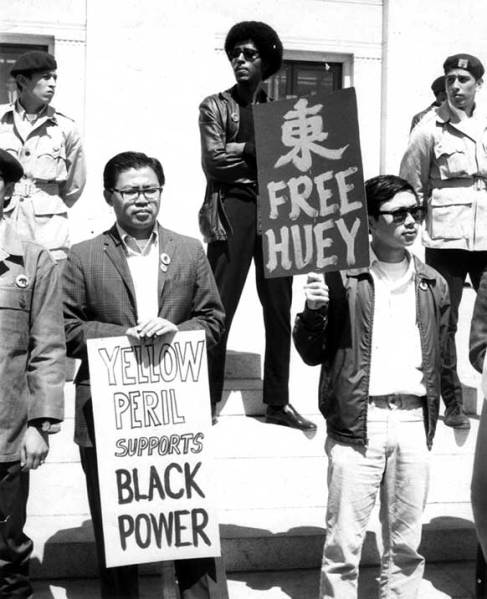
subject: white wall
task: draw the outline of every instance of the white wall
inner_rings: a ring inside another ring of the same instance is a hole
[[[411,117],[431,103],[434,98],[429,87],[435,78],[443,74],[442,65],[447,56],[461,52],[465,52],[478,56],[487,67],[487,2],[483,0],[396,0],[384,0],[387,17],[384,25],[386,38],[383,55],[387,57],[384,78],[383,116],[384,122],[382,145],[382,172],[397,173],[402,155],[406,147]],[[487,96],[484,89],[479,96],[479,102],[486,102]]]
[[[227,87],[232,83],[232,73],[222,50],[225,34],[234,22],[246,19],[263,20],[273,25],[282,37],[286,51],[293,55],[304,53],[306,58],[334,54],[351,59],[352,68],[349,80],[357,88],[362,149],[366,177],[382,172],[396,172],[406,144],[411,116],[432,102],[430,83],[440,73],[443,59],[451,53],[466,51],[477,55],[487,64],[487,2],[483,0],[384,0],[384,28],[382,32],[382,0],[252,0],[242,3],[219,0],[85,0],[60,0],[0,0],[0,40],[3,32],[54,36],[60,76],[55,101],[56,107],[74,118],[85,135],[89,172],[88,188],[73,212],[74,239],[79,239],[101,229],[111,219],[101,199],[101,171],[106,160],[116,152],[129,148],[145,150],[158,156],[164,164],[168,180],[163,217],[167,224],[193,235],[198,235],[196,215],[203,196],[204,181],[199,164],[200,156],[197,122],[197,105],[205,95]],[[484,90],[480,100],[487,98]]]
[[[89,0],[87,20],[87,127],[86,144],[89,161],[90,182],[85,203],[101,208],[101,171],[107,159],[117,152],[128,149],[141,150],[161,158],[167,176],[162,217],[164,223],[183,232],[198,236],[197,213],[204,195],[204,180],[200,166],[200,147],[197,123],[199,102],[207,95],[228,87],[233,83],[233,75],[222,48],[226,33],[235,22],[249,19],[262,20],[272,25],[279,33],[287,50],[320,53],[354,54],[352,80],[357,80],[365,161],[370,171],[376,172],[379,163],[380,89],[369,85],[371,78],[378,82],[380,74],[381,2],[302,0],[250,0],[240,3],[223,0],[147,0],[143,1],[129,0]],[[101,218],[92,228],[99,229]]]

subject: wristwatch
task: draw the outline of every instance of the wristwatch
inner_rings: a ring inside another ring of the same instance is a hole
[[[60,431],[60,424],[58,421],[54,421],[50,419],[37,418],[29,422],[29,426],[33,426],[43,433],[52,434]]]

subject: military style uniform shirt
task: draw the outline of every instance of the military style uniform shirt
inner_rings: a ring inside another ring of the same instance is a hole
[[[28,422],[50,420],[55,422],[63,419],[63,395],[65,364],[65,344],[61,302],[61,290],[58,281],[58,268],[47,251],[36,244],[21,239],[3,219],[0,223],[0,454],[0,462],[12,462],[20,459],[21,444]]]
[[[51,106],[47,105],[33,122],[29,121],[22,106],[17,102],[13,105],[0,105],[0,147],[13,155],[24,167],[24,177],[16,184],[12,199],[4,209],[4,218],[9,221],[21,237],[35,241],[49,249],[55,259],[63,259],[69,246],[68,210],[79,198],[83,190],[86,178],[84,157],[80,137],[74,122]]]
[[[427,209],[423,240],[424,246],[432,248],[459,249],[473,251],[487,251],[487,117],[477,107],[471,117],[460,120],[446,101],[440,107],[433,109],[425,115],[411,133],[408,147],[400,165],[400,176],[406,179],[414,188],[420,201]]]

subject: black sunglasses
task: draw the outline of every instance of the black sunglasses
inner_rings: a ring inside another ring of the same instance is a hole
[[[400,224],[404,223],[409,213],[417,223],[423,222],[425,215],[425,211],[423,207],[419,206],[415,206],[407,208],[401,208],[394,211],[379,211],[379,214],[388,214],[392,216],[392,222],[395,224]]]
[[[251,62],[255,61],[259,56],[259,52],[255,49],[243,47],[238,47],[233,48],[229,53],[229,58],[232,60],[238,59],[242,53],[245,60]]]

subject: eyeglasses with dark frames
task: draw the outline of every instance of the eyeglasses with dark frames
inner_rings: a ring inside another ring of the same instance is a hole
[[[159,197],[163,187],[152,187],[150,188],[138,188],[122,189],[112,188],[111,192],[116,192],[120,194],[123,200],[128,201],[137,201],[141,194],[149,201],[157,200]]]
[[[423,222],[425,215],[425,209],[420,206],[414,206],[407,208],[401,208],[394,211],[379,211],[378,215],[379,214],[387,214],[392,216],[392,222],[395,224],[400,224],[404,223],[406,219],[408,214],[418,223]]]
[[[241,54],[243,54],[245,60],[251,62],[259,58],[259,52],[255,49],[244,47],[235,46],[229,53],[229,58],[233,61],[240,57]]]

